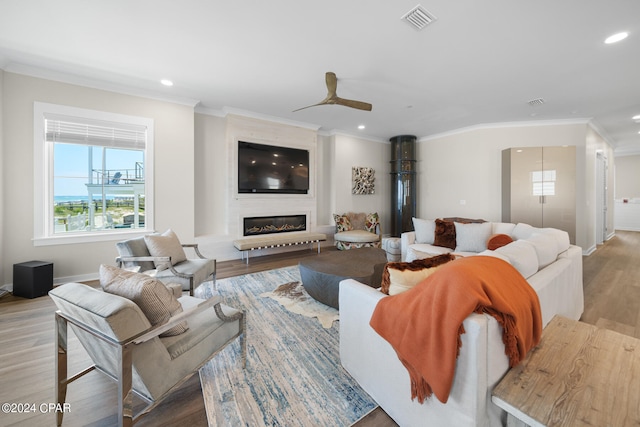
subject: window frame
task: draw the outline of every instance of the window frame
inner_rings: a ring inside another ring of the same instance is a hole
[[[150,233],[154,230],[154,186],[153,181],[154,149],[154,120],[149,118],[101,111],[40,102],[34,102],[34,223],[33,242],[34,246],[41,246],[121,240]],[[147,137],[144,154],[145,204],[145,228],[81,231],[62,235],[54,233],[52,216],[54,204],[53,200],[54,192],[53,183],[54,149],[54,143],[46,141],[45,132],[45,119],[46,115],[56,115],[77,118],[79,122],[83,120],[90,121],[97,121],[145,126],[147,130]]]

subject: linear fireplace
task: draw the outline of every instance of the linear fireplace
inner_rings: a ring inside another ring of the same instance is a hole
[[[277,233],[298,231],[302,231],[306,230],[306,215],[287,215],[283,216],[244,217],[243,221],[243,235],[248,236]]]

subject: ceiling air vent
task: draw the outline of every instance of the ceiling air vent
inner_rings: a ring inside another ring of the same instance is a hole
[[[400,18],[407,22],[411,25],[418,30],[422,29],[432,22],[437,20],[437,17],[436,17],[425,9],[420,5],[418,5]]]
[[[545,102],[543,98],[536,98],[538,99],[533,99],[528,101],[527,103],[531,106],[536,106],[544,104]]]

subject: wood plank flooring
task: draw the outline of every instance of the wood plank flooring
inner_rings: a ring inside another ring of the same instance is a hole
[[[48,296],[30,300],[11,296],[0,297],[0,402],[31,403],[40,404],[54,401],[54,337],[53,316],[55,306]],[[598,248],[594,254],[584,258],[585,311],[582,320],[586,322],[640,338],[640,232],[617,232],[616,236]],[[71,412],[65,414],[63,426],[102,426],[116,424],[116,388],[112,382],[98,372],[92,372],[70,385],[67,400],[71,405]],[[207,425],[199,379],[197,374],[139,422],[141,426],[173,426],[188,425],[194,427]],[[316,256],[316,251],[305,250],[296,252],[252,258],[248,266],[239,260],[218,262],[218,278],[222,278],[293,265],[303,258]],[[0,426],[55,426],[55,414],[0,414]],[[90,363],[89,358],[74,338],[70,338],[70,372],[75,372]],[[357,427],[384,427],[396,425],[382,411],[376,411],[371,418],[362,420]]]

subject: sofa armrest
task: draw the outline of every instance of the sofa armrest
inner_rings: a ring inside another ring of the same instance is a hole
[[[415,243],[416,237],[415,231],[411,231],[413,232],[407,232],[401,233],[401,260],[404,261],[406,260],[409,247],[411,245]]]

